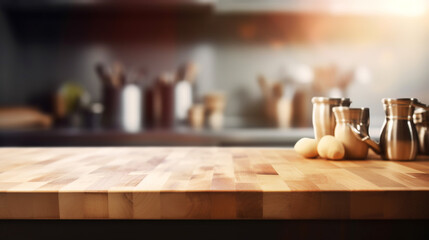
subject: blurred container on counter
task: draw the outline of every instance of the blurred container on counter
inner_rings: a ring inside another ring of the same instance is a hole
[[[260,75],[258,79],[259,86],[262,92],[264,101],[264,111],[269,123],[274,126],[280,128],[303,127],[311,126],[311,118],[309,113],[311,108],[309,101],[312,95],[312,91],[313,71],[309,66],[301,64],[292,65],[288,65],[285,69],[281,69],[281,75],[278,81],[270,83],[264,76]]]
[[[282,100],[283,91],[283,87],[281,83],[270,84],[264,76],[259,76],[258,79],[259,86],[262,92],[264,100],[264,111],[269,122],[274,125],[278,127],[283,126],[290,126],[290,114],[285,113],[285,109],[290,113],[291,109],[291,105],[287,102]]]
[[[353,108],[345,107],[339,106],[341,107],[334,107],[333,110],[335,116],[336,124],[334,132],[335,138],[342,142],[344,146],[345,150],[345,158],[350,159],[366,159],[368,152],[368,145],[364,142],[357,138],[355,136],[350,126],[351,125],[357,129],[364,134],[368,136],[369,122],[369,108]]]
[[[143,109],[144,113],[143,122],[145,128],[151,128],[155,127],[155,108],[156,110],[155,101],[155,95],[156,97],[155,89],[154,85],[150,84],[144,88],[143,101]]]
[[[264,97],[264,111],[268,120],[270,124],[280,128],[288,128],[292,126],[293,100],[293,95],[282,82],[269,83],[263,76],[258,76],[258,82]]]
[[[417,132],[419,144],[419,152],[420,154],[429,155],[429,131],[428,133],[429,125],[429,108],[420,108],[415,111],[413,116],[415,125],[416,125]]]
[[[66,82],[58,89],[54,96],[54,114],[56,118],[56,124],[61,126],[76,127],[83,127],[85,122],[84,117],[84,113],[85,109],[89,106],[91,99],[89,94],[80,84],[72,82]]]
[[[315,137],[318,142],[324,135],[330,135],[334,136],[334,132],[336,124],[335,118],[332,108],[339,106],[349,107],[351,103],[350,98],[335,98],[317,97],[312,98],[313,108],[313,115],[312,117],[313,121],[313,125]]]
[[[103,98],[103,103],[105,107],[103,115],[103,126],[109,128],[120,128],[121,126],[120,108],[121,104],[121,89],[117,88],[115,88],[112,86],[103,86],[102,94]]]
[[[292,114],[291,127],[311,127],[311,98],[314,96],[312,87],[314,82],[314,70],[309,66],[305,64],[294,64],[288,66],[283,74],[283,80],[288,91],[288,94],[287,94],[292,101]]]
[[[415,98],[383,98],[382,101],[386,116],[380,136],[380,143],[381,155],[383,159],[392,160],[414,160],[418,152],[418,143],[419,141],[416,128],[412,118],[416,107],[425,107]]]
[[[195,129],[201,129],[204,125],[204,106],[201,104],[195,104],[189,109],[188,114],[188,122],[191,127]]]
[[[222,128],[224,123],[224,110],[226,103],[226,98],[224,93],[218,92],[210,92],[212,93],[207,93],[204,97],[204,107],[206,110],[207,121],[208,127],[212,129],[217,130]]]
[[[137,84],[133,83],[127,83],[124,87],[121,93],[121,114],[122,120],[121,118],[122,127],[124,130],[133,132],[137,131],[141,129],[142,117],[142,109],[141,105],[142,101],[142,93],[140,88]]]
[[[85,112],[85,126],[90,129],[99,129],[103,126],[102,125],[104,106],[102,103],[98,102],[94,102],[89,105]]]
[[[175,85],[174,96],[174,106],[175,116],[176,122],[180,123],[184,123],[188,115],[188,111],[189,111],[192,105],[195,98],[195,94],[193,90],[193,85],[195,82],[197,71],[197,67],[195,63],[189,62],[180,67],[178,71]]]
[[[144,123],[146,128],[171,128],[174,124],[174,76],[169,73],[163,73],[156,78],[149,84],[145,87],[144,92]]]
[[[105,109],[103,116],[103,125],[108,128],[122,128],[121,117],[121,102],[122,98],[121,96],[123,84],[125,80],[125,76],[123,70],[122,64],[118,63],[115,63],[109,72],[104,66],[100,64],[95,67],[103,84],[102,90],[103,102]]]
[[[164,74],[161,78],[160,84],[161,102],[161,126],[165,128],[172,128],[174,125],[175,118],[174,117],[174,80],[175,78],[173,74]]]
[[[119,62],[115,62],[112,66],[110,71],[101,64],[96,65],[96,71],[99,77],[102,82],[103,100],[104,107],[105,109],[103,114],[104,126],[110,128],[121,129],[132,132],[139,131],[142,125],[142,100],[143,100],[141,87],[139,83],[141,76],[138,74],[132,74],[127,78],[123,65]]]
[[[281,68],[279,80],[270,83],[263,75],[258,77],[258,83],[263,95],[264,103],[264,111],[269,123],[274,126],[280,128],[303,127],[310,127],[312,122],[312,105],[310,100],[315,96],[328,96],[334,98],[341,98],[347,95],[347,90],[349,86],[356,78],[356,70],[350,70],[344,69],[341,72],[336,65],[314,67],[304,64],[295,64],[289,64]],[[333,135],[333,129],[326,132]],[[333,114],[328,118],[333,119]]]

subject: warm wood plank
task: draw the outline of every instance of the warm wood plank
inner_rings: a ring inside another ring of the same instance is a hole
[[[9,219],[19,218],[24,219],[192,219],[402,219],[429,218],[429,157],[419,156],[418,161],[408,162],[384,161],[372,154],[369,160],[339,161],[330,161],[322,159],[303,159],[290,149],[252,148],[208,148],[122,147],[118,148],[0,148],[0,218]]]

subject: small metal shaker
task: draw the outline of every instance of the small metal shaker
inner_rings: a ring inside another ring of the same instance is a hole
[[[399,99],[385,98],[381,100],[384,106],[386,117],[380,139],[381,154],[384,159],[393,160],[414,160],[417,154],[418,144],[417,130],[412,120],[412,118],[415,108],[418,103],[417,99],[413,98],[403,98]]]
[[[319,141],[323,136],[328,135],[332,135],[333,137],[336,124],[335,118],[332,109],[338,106],[343,106],[347,107],[350,106],[351,102],[349,98],[338,98],[316,97],[312,97],[313,109],[313,114],[312,118],[314,131],[316,140]]]
[[[418,136],[419,146],[419,152],[420,154],[429,155],[429,134],[428,130],[429,126],[429,108],[420,108],[415,111],[413,116]]]

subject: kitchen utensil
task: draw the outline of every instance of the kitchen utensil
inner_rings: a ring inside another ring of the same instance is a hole
[[[112,82],[113,87],[118,88],[124,86],[125,82],[125,75],[124,71],[123,66],[120,62],[115,62],[112,67],[111,84]]]
[[[354,126],[350,124],[349,126],[352,131],[352,132],[356,138],[367,144],[369,148],[371,148],[375,153],[380,154],[381,152],[379,144],[373,141],[370,137],[366,128],[366,132],[365,130],[360,128],[360,125],[358,125]]]
[[[334,133],[336,139],[340,140],[344,146],[345,150],[345,158],[350,159],[366,159],[368,152],[368,146],[366,143],[355,137],[350,126],[357,128],[363,133],[368,134],[369,122],[369,108],[355,108],[343,107],[339,107],[334,107],[333,110],[335,117],[336,121],[336,125]]]
[[[420,154],[429,155],[429,131],[428,133],[429,125],[429,108],[426,107],[424,108],[417,109],[414,113],[413,117],[417,132],[419,145],[419,152]]]
[[[332,108],[338,106],[343,106],[347,107],[350,106],[351,102],[349,98],[335,98],[317,97],[312,98],[313,108],[313,114],[312,118],[313,122],[313,126],[316,140],[320,140],[323,136],[328,135],[334,135],[335,125],[336,125],[335,118],[332,111]]]
[[[110,75],[107,73],[105,68],[103,64],[101,63],[97,63],[95,66],[95,71],[97,75],[100,79],[103,85],[111,85]]]
[[[416,107],[427,107],[414,98],[401,98],[397,99],[391,98],[383,98],[382,102],[384,106],[386,117],[382,130],[379,147],[383,159],[390,160],[412,160],[416,158],[418,147],[418,140],[416,127],[412,119],[414,111]],[[359,129],[355,128],[355,129],[352,128],[355,133],[355,136],[371,146],[372,146],[377,144],[369,138],[366,133],[359,134]]]
[[[193,62],[187,62],[180,67],[177,73],[177,77],[176,81],[180,81],[184,80],[187,81],[192,84],[193,83],[195,82],[196,77],[198,73],[198,69],[197,65]]]

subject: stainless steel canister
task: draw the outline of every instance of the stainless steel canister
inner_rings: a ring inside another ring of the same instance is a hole
[[[413,116],[416,127],[418,137],[419,147],[419,152],[420,154],[429,155],[429,134],[428,130],[429,126],[429,109],[427,108],[420,108],[415,111]]]
[[[312,118],[314,131],[316,140],[319,141],[323,136],[328,135],[334,135],[334,132],[336,124],[334,115],[332,109],[334,108],[332,107],[343,106],[347,107],[350,106],[351,102],[349,98],[337,98],[317,97],[312,98],[313,108],[313,114]]]
[[[417,99],[411,98],[404,98],[398,99],[386,98],[381,100],[384,105],[386,117],[380,138],[380,145],[382,152],[381,154],[384,159],[393,160],[412,160],[416,157],[418,146],[418,141],[416,127],[412,120],[412,119],[416,104],[418,103]]]
[[[341,141],[344,146],[345,150],[345,157],[348,159],[366,159],[368,152],[368,145],[360,139],[356,138],[351,127],[352,126],[357,129],[363,134],[368,135],[369,123],[369,108],[353,108],[345,107],[339,106],[341,107],[334,107],[333,110],[336,120],[335,134],[335,138]]]

